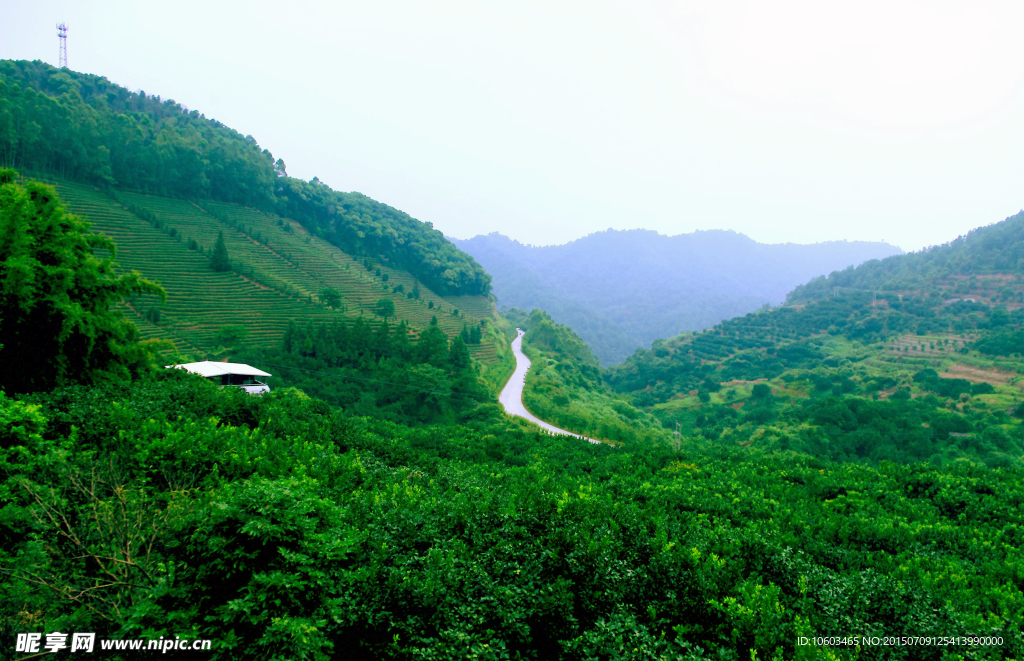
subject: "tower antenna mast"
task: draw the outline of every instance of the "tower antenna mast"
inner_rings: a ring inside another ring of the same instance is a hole
[[[66,23],[62,22],[56,25],[60,44],[59,53],[59,68],[67,68],[67,34],[68,28]]]

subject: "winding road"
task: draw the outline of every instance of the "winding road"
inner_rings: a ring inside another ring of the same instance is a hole
[[[517,327],[517,338],[510,343],[516,360],[516,369],[499,395],[499,401],[508,414],[524,418],[534,423],[551,434],[572,436],[583,439],[596,444],[600,442],[556,427],[539,419],[527,410],[522,401],[522,397],[526,376],[531,366],[531,362],[523,353],[521,347],[524,332]]]

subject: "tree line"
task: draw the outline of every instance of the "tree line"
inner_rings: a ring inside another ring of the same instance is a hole
[[[385,320],[373,324],[359,316],[351,324],[341,320],[321,325],[289,323],[279,347],[246,349],[233,354],[235,360],[266,365],[275,376],[268,381],[273,388],[295,387],[353,415],[368,415],[410,425],[458,421],[474,415],[487,417],[499,415],[496,404],[490,401],[462,336],[449,339],[436,323],[436,316],[414,341],[406,321],[393,326]]]

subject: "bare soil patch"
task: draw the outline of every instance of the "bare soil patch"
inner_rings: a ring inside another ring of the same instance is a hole
[[[1016,372],[1000,370],[993,368],[988,369],[966,365],[959,363],[955,363],[945,372],[939,374],[940,378],[944,378],[951,379],[955,378],[964,379],[974,383],[987,382],[996,385],[1007,385],[1010,380],[1018,376]]]

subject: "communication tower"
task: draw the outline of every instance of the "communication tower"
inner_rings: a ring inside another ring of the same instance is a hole
[[[66,23],[62,22],[56,25],[60,44],[59,53],[59,68],[67,68],[67,34],[68,28]]]

